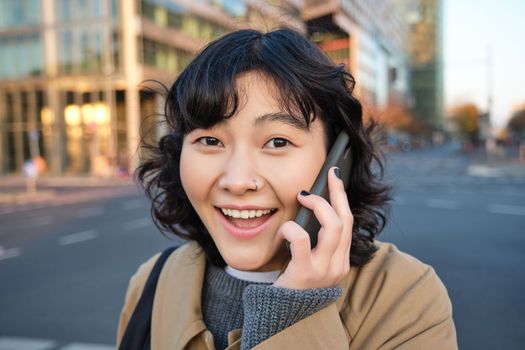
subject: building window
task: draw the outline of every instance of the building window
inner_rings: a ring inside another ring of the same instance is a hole
[[[100,18],[104,16],[103,6],[107,6],[107,0],[56,0],[56,6],[59,20],[66,22],[75,20],[84,19]],[[112,12],[114,6],[112,3]]]
[[[74,64],[73,59],[73,32],[70,30],[66,30],[58,33],[60,46],[59,53],[60,51],[59,60],[60,62],[59,71],[63,73],[72,73]]]
[[[181,6],[175,3],[157,4],[152,0],[142,0],[141,4],[142,12],[142,16],[147,19],[162,27],[166,27],[181,31],[190,37],[205,41],[209,41],[222,35],[226,32],[226,29],[206,19],[198,17],[188,12]]]
[[[0,80],[7,79],[9,78],[11,68],[9,63],[10,63],[9,51],[8,42],[7,38],[4,38],[0,37],[0,62],[2,62],[2,64],[0,64]]]
[[[104,27],[84,27],[76,27],[75,30],[69,29],[63,30],[58,32],[59,52],[59,72],[67,74],[78,72],[85,73],[101,73],[103,64],[102,63],[104,46],[103,33]]]
[[[37,33],[24,35],[7,38],[0,38],[0,60],[2,63],[0,66],[0,79],[17,79],[30,76],[36,76],[41,74],[43,70],[43,49],[40,35]]]
[[[119,0],[111,0],[111,17],[114,22],[118,22],[119,18],[120,11],[119,10]]]
[[[112,43],[111,41],[113,60],[113,67],[115,71],[119,70],[121,66],[120,59],[120,40],[119,33],[115,30],[112,34]]]
[[[243,18],[246,16],[247,12],[247,6],[244,1],[240,0],[224,0],[220,2],[215,2],[215,4],[232,16],[238,18]]]
[[[41,5],[40,0],[0,0],[0,28],[14,28],[19,27],[34,26],[39,24],[41,20]]]
[[[183,14],[169,11],[171,12],[168,12],[168,26],[172,28],[181,28],[182,26],[183,18],[184,18]]]
[[[143,55],[138,55],[143,58],[143,64],[175,74],[181,72],[189,63],[193,59],[193,54],[189,52],[173,47],[147,39],[142,39],[142,43]]]

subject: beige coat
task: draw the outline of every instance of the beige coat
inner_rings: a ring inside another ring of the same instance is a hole
[[[414,258],[397,250],[395,245],[377,242],[379,249],[370,263],[360,268],[352,268],[340,284],[344,291],[342,296],[334,303],[274,335],[254,348],[258,350],[273,349],[298,349],[302,350],[339,349],[458,349],[450,301],[446,290],[433,269]],[[152,350],[183,349],[214,349],[213,336],[207,329],[202,319],[201,298],[206,261],[201,249],[196,243],[192,242],[179,248],[168,258],[159,278],[153,306],[151,343]],[[120,319],[117,338],[119,344],[149,274],[159,254],[142,264],[131,280]],[[228,349],[240,349],[241,329],[230,331]]]

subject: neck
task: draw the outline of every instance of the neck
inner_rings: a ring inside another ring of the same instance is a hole
[[[226,266],[225,272],[234,277],[246,281],[253,282],[268,283],[272,283],[276,281],[278,277],[281,273],[281,269],[277,270],[261,272],[251,271],[246,271],[238,270],[230,266]]]

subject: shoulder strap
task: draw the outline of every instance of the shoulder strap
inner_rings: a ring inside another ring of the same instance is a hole
[[[119,350],[142,350],[151,348],[150,347],[151,319],[154,297],[159,276],[165,262],[170,255],[177,247],[171,247],[162,252],[151,271],[139,300],[128,324],[119,348]]]

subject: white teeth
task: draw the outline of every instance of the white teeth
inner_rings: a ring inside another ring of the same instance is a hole
[[[221,210],[224,215],[236,218],[248,219],[249,218],[260,217],[267,214],[271,212],[271,209],[261,210],[240,210],[221,208]]]

